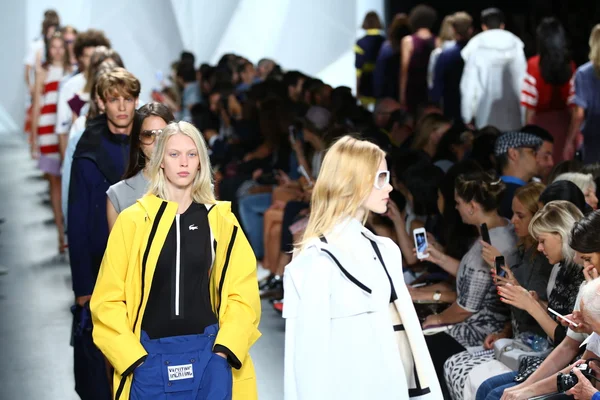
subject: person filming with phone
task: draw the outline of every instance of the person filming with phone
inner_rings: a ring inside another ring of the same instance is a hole
[[[438,261],[441,267],[456,274],[457,299],[451,306],[441,313],[427,317],[423,324],[424,329],[448,325],[447,331],[427,336],[426,340],[443,390],[449,399],[449,394],[444,380],[443,369],[444,364],[449,357],[464,350],[468,347],[481,345],[486,336],[502,329],[508,318],[508,309],[500,302],[488,267],[482,255],[482,244],[476,240],[460,262],[445,262],[449,257],[442,255]],[[476,171],[459,175],[456,181],[455,192],[456,207],[464,223],[478,227],[483,235],[485,229],[480,227],[485,223],[491,242],[501,251],[510,265],[517,260],[517,240],[512,223],[498,214],[501,195],[504,190],[504,182],[482,171]]]
[[[540,210],[538,199],[545,187],[542,183],[530,183],[517,189],[512,202],[513,216],[511,220],[518,240],[518,259],[516,264],[508,264],[506,260],[494,246],[481,239],[480,243],[483,247],[482,254],[484,259],[491,268],[492,277],[498,286],[503,286],[509,283],[516,286],[525,288],[542,301],[547,301],[547,286],[552,267],[545,256],[537,250],[537,242],[530,234],[528,228],[533,216]],[[479,365],[485,364],[495,359],[494,353],[489,351],[475,352],[466,350],[450,357],[444,367],[446,380],[449,384],[449,388],[455,400],[466,398],[463,394],[468,384],[469,373]],[[501,330],[488,334],[480,345],[485,350],[493,349],[495,341],[505,338],[519,337],[521,333],[528,332],[545,337],[546,333],[529,313],[516,307],[510,307],[511,317]],[[493,365],[486,368],[494,377]]]

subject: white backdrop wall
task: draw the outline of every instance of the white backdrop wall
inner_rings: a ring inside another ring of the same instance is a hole
[[[221,0],[217,2],[212,0],[31,0],[9,1],[0,1],[0,30],[1,34],[0,50],[7,55],[0,67],[1,90],[0,95],[0,132],[20,130],[22,126],[26,91],[23,76],[23,61],[28,45],[39,33],[44,9],[53,8],[58,11],[62,24],[71,24],[81,31],[92,27],[104,30],[115,48],[122,56],[125,64],[142,82],[142,100],[147,101],[152,88],[156,86],[156,71],[168,73],[170,64],[185,49],[195,53],[198,66],[202,62],[215,63],[226,51],[241,54],[255,62],[266,56],[278,61],[284,69],[297,69],[320,78],[334,86],[343,85],[355,88],[354,56],[352,50],[353,43],[361,33],[360,25],[366,12],[374,10],[383,16],[384,0]]]

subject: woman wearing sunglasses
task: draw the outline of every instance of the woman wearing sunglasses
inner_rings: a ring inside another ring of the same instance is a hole
[[[107,192],[107,214],[110,232],[120,212],[132,205],[147,192],[149,182],[147,170],[150,158],[154,149],[156,138],[168,124],[174,120],[174,116],[167,106],[154,102],[142,106],[137,112],[141,128],[139,133],[131,135],[129,162],[123,180],[111,186]]]
[[[366,399],[418,397],[423,400],[441,399],[441,392],[414,307],[403,279],[401,251],[390,239],[377,236],[365,228],[364,224],[370,212],[381,214],[386,212],[390,194],[389,173],[384,152],[374,144],[345,136],[338,140],[326,154],[312,193],[310,218],[302,240],[297,246],[294,259],[286,268],[284,276],[285,305],[283,315],[286,321],[284,400]]]

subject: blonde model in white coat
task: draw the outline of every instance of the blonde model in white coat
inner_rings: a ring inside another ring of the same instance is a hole
[[[374,144],[346,136],[337,141],[325,156],[319,177],[313,190],[311,215],[303,240],[298,246],[294,259],[287,267],[284,275],[286,328],[284,394],[285,400],[314,400],[413,399],[442,400],[442,394],[410,295],[403,280],[401,254],[399,248],[389,239],[374,235],[363,226],[369,212],[386,213],[391,188],[384,152]]]

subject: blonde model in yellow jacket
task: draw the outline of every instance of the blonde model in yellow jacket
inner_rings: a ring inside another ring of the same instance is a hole
[[[114,399],[130,399],[132,384],[137,368],[144,369],[144,361],[150,356],[143,344],[141,328],[157,264],[167,237],[176,219],[195,203],[207,207],[212,247],[212,263],[208,272],[210,305],[218,324],[218,329],[212,350],[227,360],[232,367],[232,399],[237,400],[257,400],[256,378],[249,350],[260,336],[258,329],[261,311],[256,276],[256,261],[252,250],[231,210],[229,203],[215,201],[211,186],[211,174],[206,145],[200,134],[191,124],[181,122],[168,124],[159,137],[150,168],[151,182],[148,194],[120,214],[112,230],[90,304],[94,326],[93,333],[94,342],[114,367]],[[170,369],[164,383],[165,389],[181,382]]]

